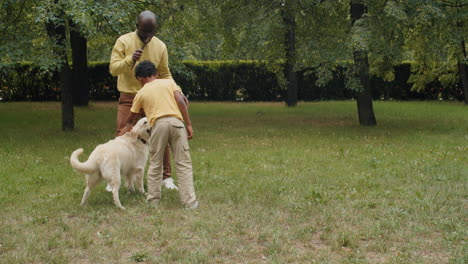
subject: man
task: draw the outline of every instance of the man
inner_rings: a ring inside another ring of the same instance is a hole
[[[126,125],[123,131],[130,131],[137,122],[140,117],[139,113],[144,112],[152,129],[149,142],[150,146],[150,165],[148,171],[148,190],[147,201],[151,205],[156,207],[161,198],[161,183],[163,175],[163,158],[166,147],[169,145],[173,153],[176,166],[176,170],[178,178],[180,198],[186,209],[194,209],[198,207],[198,203],[194,190],[192,165],[188,140],[193,137],[193,131],[186,103],[175,82],[171,79],[158,79],[155,65],[149,61],[143,61],[136,66],[135,75],[138,80],[143,87],[139,90],[134,99],[130,114],[127,120]]]
[[[155,13],[148,11],[144,11],[139,14],[136,26],[137,30],[134,32],[128,33],[118,38],[113,48],[109,67],[111,75],[118,76],[117,87],[120,93],[118,108],[116,136],[123,135],[122,130],[125,126],[125,123],[130,111],[134,97],[141,87],[134,75],[134,68],[140,60],[148,60],[154,63],[157,67],[160,78],[165,79],[172,79],[171,73],[168,66],[168,55],[166,45],[160,40],[154,36],[157,26]],[[171,177],[171,167],[169,147],[167,147],[164,157],[164,186],[169,189],[178,189]]]

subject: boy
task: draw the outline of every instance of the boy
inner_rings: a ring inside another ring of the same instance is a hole
[[[193,138],[193,130],[185,101],[176,84],[172,79],[158,79],[155,65],[149,61],[143,61],[136,66],[135,71],[135,76],[143,87],[139,90],[134,99],[130,114],[126,124],[125,131],[130,131],[138,120],[140,112],[144,112],[152,128],[151,135],[149,142],[150,146],[150,164],[148,172],[148,191],[147,200],[151,205],[156,206],[161,198],[161,184],[163,173],[163,158],[166,146],[169,144],[173,153],[178,177],[179,190],[180,198],[186,209],[194,209],[198,207],[198,203],[195,193],[193,183],[193,174],[188,139]]]

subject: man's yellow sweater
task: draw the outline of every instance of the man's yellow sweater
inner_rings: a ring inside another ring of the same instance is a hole
[[[156,65],[159,77],[162,79],[172,79],[171,73],[168,66],[168,55],[166,46],[160,39],[153,37],[150,42],[146,45],[140,58],[132,69],[133,63],[132,56],[135,50],[141,49],[144,44],[134,31],[121,36],[117,40],[113,48],[109,67],[111,75],[118,76],[117,88],[119,92],[134,95],[141,89],[141,86],[135,77],[134,72],[136,66],[140,61],[148,60],[152,62]]]

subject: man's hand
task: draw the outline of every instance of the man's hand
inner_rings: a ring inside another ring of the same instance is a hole
[[[186,125],[187,137],[189,140],[193,138],[193,129],[191,125]]]
[[[135,50],[132,56],[132,60],[135,62],[139,60],[140,59],[143,52],[143,50],[141,49],[137,49],[139,50]]]

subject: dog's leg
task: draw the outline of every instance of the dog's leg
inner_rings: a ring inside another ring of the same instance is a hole
[[[117,174],[112,180],[110,183],[110,184],[112,188],[113,199],[116,206],[121,209],[124,210],[126,209],[121,205],[119,198],[119,191],[121,183],[120,173],[117,169],[115,172],[115,174]]]
[[[86,186],[82,199],[81,204],[82,206],[85,205],[88,198],[90,194],[91,190],[99,181],[99,177],[96,175],[90,174],[92,175],[86,174]]]
[[[135,168],[134,176],[132,177],[137,183],[138,190],[143,194],[145,194],[144,183],[144,169],[142,168],[137,168],[136,170]]]
[[[121,204],[119,198],[119,189],[120,185],[119,187],[113,187],[112,194],[113,192],[113,197],[115,205],[120,209],[125,210],[125,209]]]
[[[84,206],[85,205],[88,198],[90,194],[91,190],[88,186],[85,189],[80,205]]]
[[[134,191],[135,193],[134,180],[133,172],[130,172],[126,177],[126,184],[125,184],[128,190],[133,193]]]
[[[123,210],[125,209],[121,204],[119,198],[119,191],[121,183],[120,164],[119,160],[114,156],[110,156],[110,157],[103,162],[102,161],[101,168],[101,173],[102,177],[106,180],[111,187],[112,189],[113,199],[115,204],[118,208]]]

